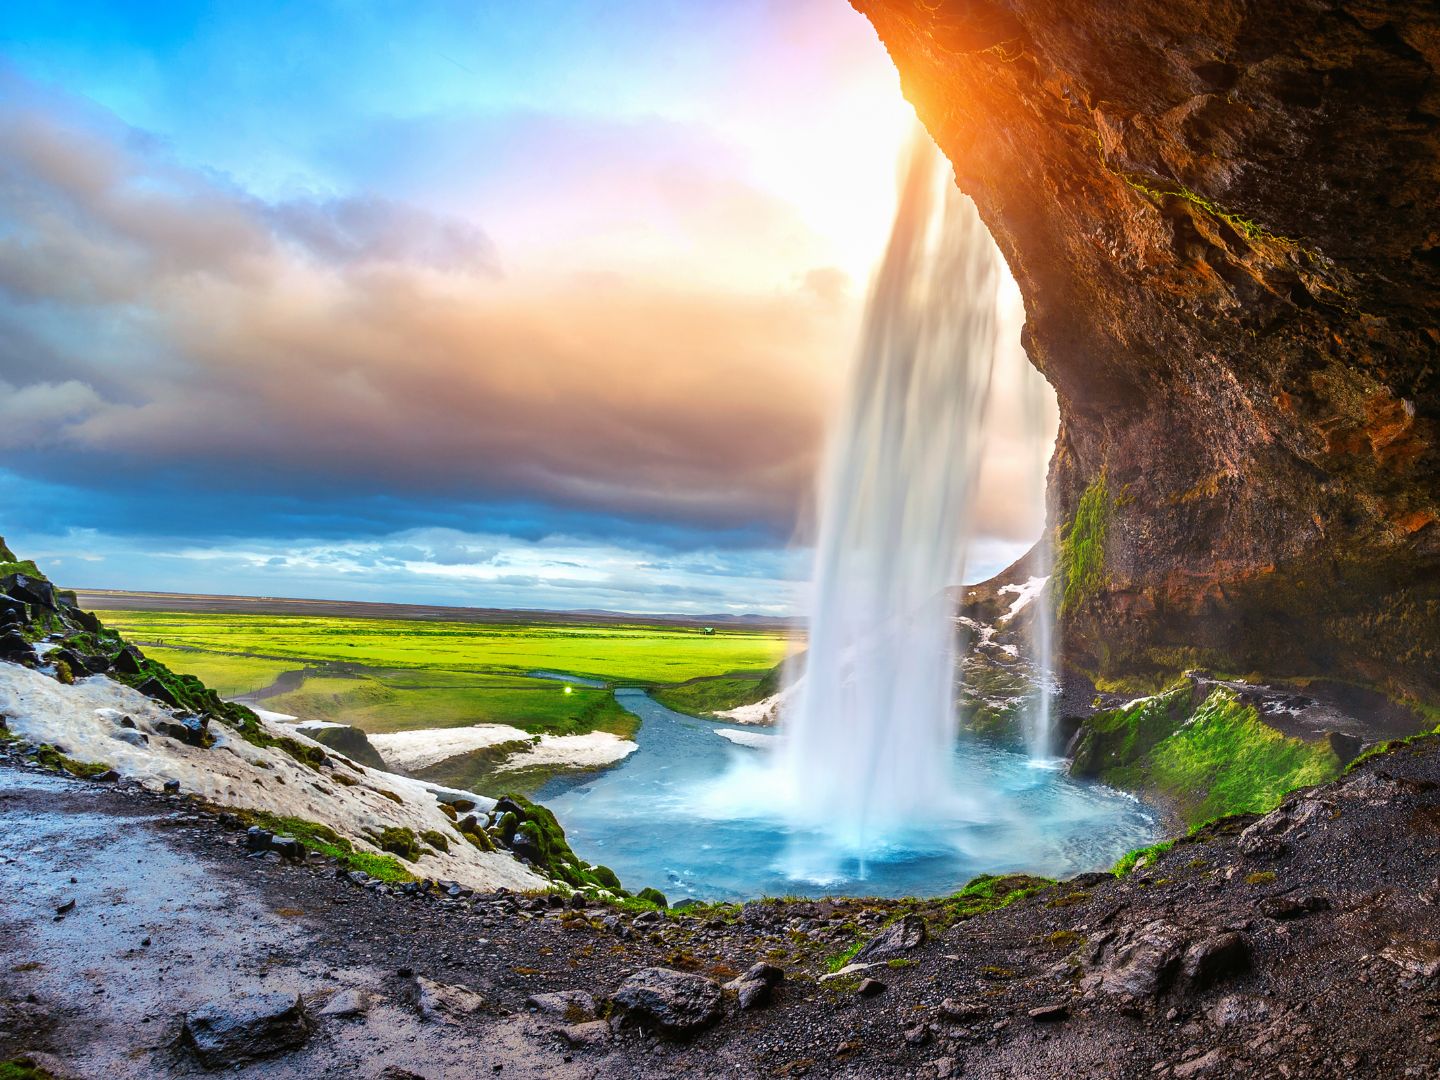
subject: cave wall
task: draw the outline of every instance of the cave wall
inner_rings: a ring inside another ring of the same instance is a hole
[[[852,0],[874,25],[900,71],[903,87],[997,239],[1027,300],[1026,349],[1057,391],[1063,424],[1049,475],[1050,524],[1060,539],[1066,655],[1078,668],[1107,678],[1199,666],[1235,673],[1332,676],[1431,701],[1440,700],[1440,392],[1440,8],[1431,0],[1349,3],[1200,0]]]

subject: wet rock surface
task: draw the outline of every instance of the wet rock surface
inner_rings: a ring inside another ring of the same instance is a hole
[[[1291,795],[1274,814],[1226,821],[1201,831],[1121,880],[1101,873],[1020,888],[1009,907],[964,918],[947,901],[799,900],[696,906],[638,917],[629,912],[501,892],[452,896],[442,888],[405,890],[337,875],[327,863],[250,858],[246,833],[189,799],[51,776],[0,749],[0,871],[28,886],[0,894],[0,1061],[27,1052],[47,1054],[78,1076],[177,1077],[206,1071],[183,1037],[185,1022],[212,1003],[301,999],[312,1034],[261,1059],[266,1077],[494,1075],[535,1077],[1014,1076],[1423,1076],[1440,1074],[1440,1046],[1431,1041],[1439,998],[1440,739],[1428,738],[1364,762],[1337,784]],[[821,983],[835,959],[874,939],[915,937],[906,917],[924,922],[926,938],[892,959]],[[654,1023],[619,1022],[638,1005],[687,1034],[675,1039]],[[1259,837],[1284,843],[1262,863],[1244,850]],[[741,1000],[765,986],[766,1005]]]
[[[1083,518],[1077,546],[1093,556],[1064,600],[1063,637],[1075,662],[1106,676],[1204,665],[1227,671],[1280,670],[1362,683],[1435,700],[1440,691],[1440,370],[1434,363],[1440,314],[1440,270],[1434,226],[1434,184],[1440,153],[1440,14],[1431,0],[1359,3],[1055,0],[852,0],[872,21],[901,72],[902,86],[978,206],[1026,297],[1026,350],[1057,391],[1062,423],[1049,481],[1051,523],[1065,533]]]
[[[286,994],[262,994],[210,1002],[184,1017],[182,1040],[204,1067],[211,1069],[227,1068],[299,1048],[311,1034],[312,1022],[299,996]]]

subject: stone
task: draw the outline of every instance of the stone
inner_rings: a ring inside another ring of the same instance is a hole
[[[1063,1002],[1057,1002],[1043,1005],[1029,1009],[1027,1014],[1031,1020],[1042,1023],[1050,1023],[1062,1021],[1068,1018],[1070,1013],[1069,1003]]]
[[[625,1016],[671,1037],[684,1037],[703,1030],[717,1021],[722,1014],[723,995],[720,985],[706,977],[665,968],[652,967],[640,970],[625,980],[613,997],[614,1004]]]
[[[263,852],[269,850],[273,834],[259,826],[251,826],[246,830],[245,841],[246,850],[250,852]]]
[[[229,998],[210,1003],[185,1015],[181,1041],[191,1049],[202,1065],[209,1069],[227,1068],[295,1049],[304,1044],[312,1030],[311,1022],[299,995],[269,993]]]
[[[276,836],[271,838],[269,848],[282,858],[294,861],[303,861],[307,851],[295,838],[286,836]]]
[[[927,933],[924,920],[917,915],[906,915],[889,926],[864,946],[852,959],[852,963],[876,963],[898,958],[927,941]]]
[[[163,791],[168,794],[178,794],[182,788],[179,779],[172,779],[164,782],[163,787]]]
[[[115,672],[125,675],[139,675],[143,669],[142,664],[143,656],[138,649],[131,645],[126,645],[111,661],[112,667]]]
[[[947,998],[941,1002],[938,1012],[941,1019],[951,1023],[963,1024],[986,1020],[991,1014],[990,1007],[980,1002],[965,999]]]
[[[1178,968],[1185,942],[1182,931],[1168,923],[1156,920],[1133,932],[1110,952],[1108,960],[1101,970],[1100,988],[1107,994],[1137,998],[1154,997],[1167,988]]]
[[[180,708],[180,703],[165,685],[157,678],[152,676],[135,688],[142,694],[174,708]]]
[[[568,1025],[560,1029],[559,1033],[570,1046],[581,1049],[602,1046],[612,1039],[612,1031],[608,1022],[600,1019],[581,1023]]]
[[[318,1012],[319,1016],[342,1019],[363,1016],[368,1012],[372,1003],[373,995],[362,989],[348,988],[340,991],[331,997]]]
[[[1287,920],[1330,909],[1330,903],[1327,898],[1317,895],[1307,895],[1302,897],[1286,896],[1274,896],[1262,898],[1256,905],[1261,914],[1269,918],[1279,920]]]
[[[742,1010],[746,1010],[765,1005],[770,999],[773,988],[782,982],[785,974],[784,970],[775,965],[762,962],[754,965],[741,975],[723,986],[725,990],[733,992],[737,995],[737,1003]]]
[[[34,657],[33,644],[17,629],[12,629],[0,634],[0,657],[12,660],[19,657]]]
[[[487,1003],[481,995],[466,986],[440,983],[418,975],[415,980],[417,994],[416,1006],[423,1019],[432,1022],[456,1024],[486,1007]]]
[[[887,989],[887,985],[881,981],[873,978],[868,977],[861,980],[856,989],[857,995],[863,998],[868,998],[876,996],[882,993]]]
[[[175,739],[187,745],[202,747],[206,746],[209,718],[185,714],[161,718],[153,723],[153,729],[158,734]]]
[[[1440,975],[1440,941],[1413,938],[1407,938],[1395,942],[1381,950],[1379,956],[1393,964],[1406,974],[1427,979],[1434,979]]]
[[[526,1008],[544,1015],[559,1017],[572,1024],[595,1019],[598,1015],[597,1005],[592,995],[584,990],[569,990],[565,991],[535,994],[528,997],[525,1002]]]
[[[1250,966],[1251,948],[1246,938],[1236,932],[1226,932],[1207,937],[1189,947],[1183,956],[1182,972],[1185,979],[1194,989],[1205,989],[1224,979],[1244,971]]]

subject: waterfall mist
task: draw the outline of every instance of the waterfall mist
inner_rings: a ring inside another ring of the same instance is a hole
[[[893,232],[871,291],[843,417],[829,449],[822,487],[806,669],[782,723],[782,764],[794,814],[851,849],[865,851],[903,823],[940,813],[953,798],[955,631],[950,587],[958,583],[967,545],[995,344],[999,254],[970,200],[955,187],[948,165],[925,133],[918,130],[905,166]]]

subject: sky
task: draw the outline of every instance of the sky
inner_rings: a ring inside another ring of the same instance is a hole
[[[562,609],[784,614],[803,609],[813,477],[849,365],[869,274],[888,234],[899,152],[914,118],[870,25],[840,0],[633,0],[629,2],[189,3],[34,1],[6,14],[0,41],[0,534],[68,586]],[[970,578],[996,571],[1034,538],[1044,457],[1014,433],[1024,366],[1001,388]]]

